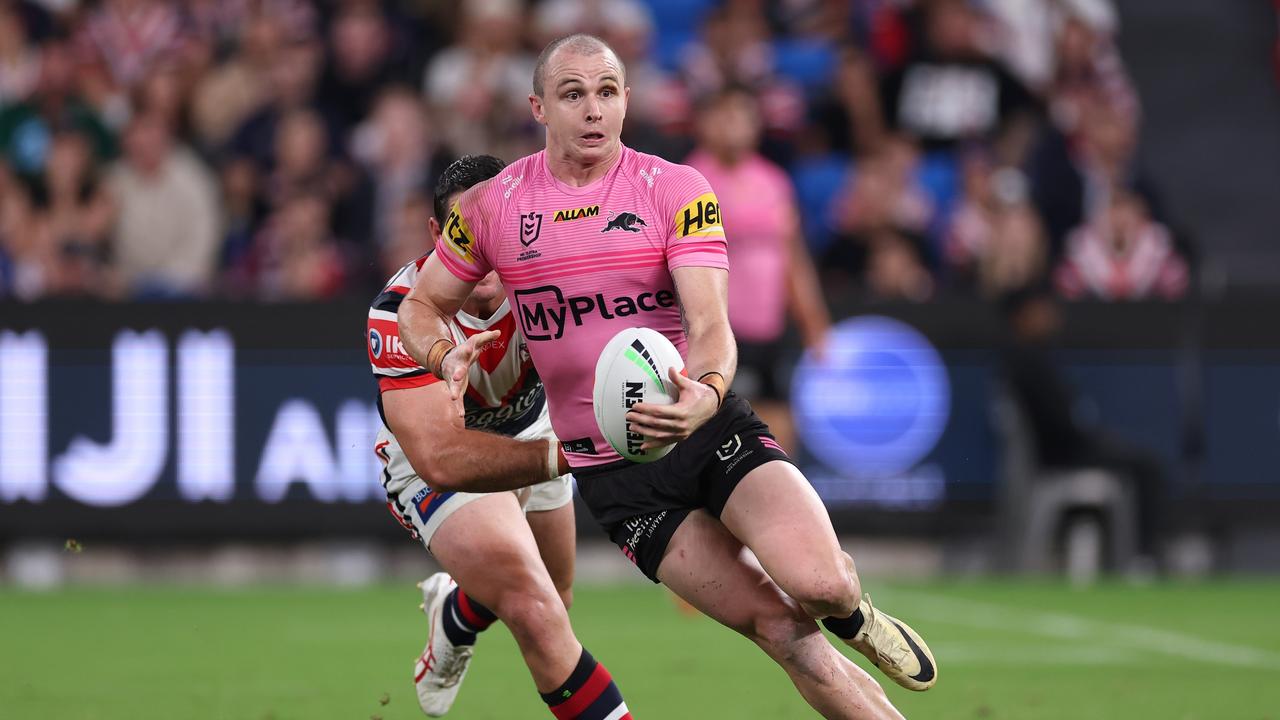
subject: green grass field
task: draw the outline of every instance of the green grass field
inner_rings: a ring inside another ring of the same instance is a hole
[[[0,590],[0,719],[136,719],[146,718],[263,720],[419,718],[409,675],[425,631],[415,587],[358,590],[287,588],[220,590],[160,588],[76,589],[46,594]],[[1280,584],[1234,582],[1142,587],[1110,586],[1077,592],[1059,585],[991,582],[882,585],[869,579],[877,604],[911,621],[931,643],[941,666],[939,686],[920,696],[890,686],[889,694],[908,718],[940,718],[1033,720],[1055,718],[1280,719]],[[636,718],[814,718],[783,676],[755,647],[706,618],[680,615],[659,587],[580,587],[572,616],[580,638],[615,673]],[[497,625],[480,640],[477,656],[451,718],[548,718],[508,634]]]

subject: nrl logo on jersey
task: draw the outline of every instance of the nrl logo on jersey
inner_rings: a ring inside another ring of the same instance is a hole
[[[553,219],[554,223],[569,222],[590,217],[597,217],[600,212],[600,205],[593,205],[593,206],[557,211]]]

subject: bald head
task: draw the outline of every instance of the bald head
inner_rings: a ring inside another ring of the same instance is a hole
[[[533,74],[533,93],[539,97],[544,97],[545,77],[546,68],[554,56],[559,52],[570,53],[575,55],[588,56],[604,53],[611,55],[624,75],[622,80],[625,85],[625,66],[612,47],[598,37],[592,35],[579,33],[556,39],[549,43],[538,56]]]

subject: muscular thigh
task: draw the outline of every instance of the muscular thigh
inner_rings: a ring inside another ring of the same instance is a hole
[[[492,608],[504,592],[516,587],[541,594],[555,595],[555,588],[539,554],[536,542],[517,500],[513,493],[493,493],[463,506],[449,516],[431,538],[430,549],[442,566],[467,593]]]
[[[657,572],[658,578],[674,592],[704,613],[725,625],[747,635],[754,634],[762,621],[782,618],[804,624],[813,624],[796,604],[782,592],[764,571],[752,553],[719,522],[704,510],[696,510],[688,515],[674,533]]]
[[[721,515],[721,521],[733,536],[751,549],[769,575],[784,589],[794,588],[817,579],[842,577],[847,570],[847,561],[840,547],[825,507],[812,487],[795,466],[787,462],[773,461],[755,468],[746,475],[732,492]]]
[[[527,522],[535,539],[539,554],[556,588],[564,596],[572,585],[574,579],[576,534],[574,508],[571,503],[555,509],[544,511],[529,511],[526,515]]]

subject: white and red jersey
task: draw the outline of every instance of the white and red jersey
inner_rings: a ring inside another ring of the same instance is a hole
[[[448,323],[454,342],[461,345],[469,337],[484,331],[495,329],[502,331],[500,337],[486,345],[470,370],[469,383],[464,401],[466,427],[512,436],[529,427],[546,411],[545,392],[508,302],[505,301],[490,318],[482,320],[461,311]],[[381,395],[384,391],[425,386],[442,381],[422,367],[409,355],[400,339],[397,318],[400,304],[412,286],[429,253],[406,265],[394,275],[370,306],[367,327],[367,348],[372,371],[378,383],[378,409],[382,415]]]
[[[1125,250],[1120,252],[1105,233],[1094,225],[1085,225],[1071,232],[1067,239],[1064,257],[1055,273],[1055,281],[1060,292],[1069,299],[1093,298],[1105,300],[1176,299],[1185,293],[1189,280],[1187,264],[1178,254],[1173,241],[1166,229],[1158,223],[1148,221],[1134,234]]]

